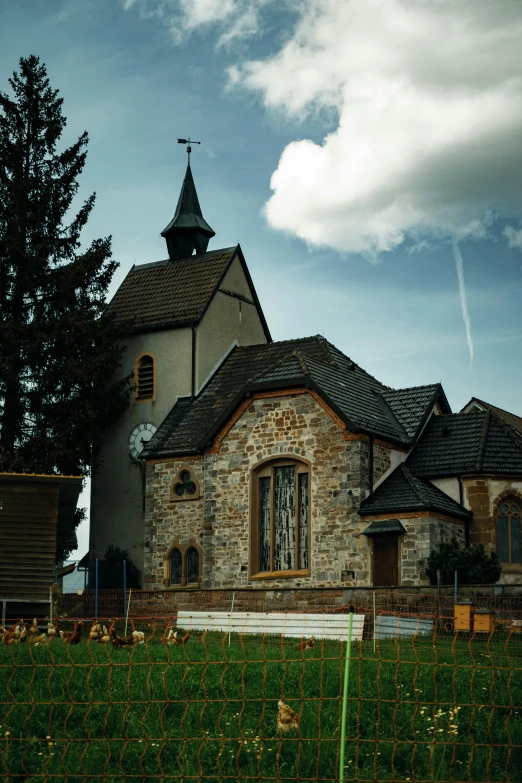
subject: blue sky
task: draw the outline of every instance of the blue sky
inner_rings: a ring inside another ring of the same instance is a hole
[[[522,230],[522,167],[520,152],[522,109],[520,41],[522,8],[509,0],[497,0],[495,22],[488,16],[490,3],[447,2],[427,4],[410,0],[302,0],[258,0],[57,0],[8,0],[0,5],[0,89],[8,90],[7,79],[21,57],[35,52],[47,66],[52,85],[63,94],[69,143],[86,128],[90,137],[88,160],[81,182],[81,197],[97,191],[97,203],[84,239],[112,234],[114,255],[120,264],[112,292],[132,265],[166,257],[161,231],[173,215],[187,159],[176,138],[189,135],[203,143],[193,151],[193,171],[204,215],[217,234],[210,248],[241,243],[275,340],[321,333],[383,382],[395,387],[442,382],[454,411],[476,395],[522,416]],[[459,286],[453,243],[462,254],[465,286]],[[434,25],[445,29],[441,44]],[[470,316],[467,335],[463,306]]]

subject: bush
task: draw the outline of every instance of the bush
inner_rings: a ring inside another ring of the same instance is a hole
[[[461,548],[454,538],[450,543],[440,543],[438,552],[433,551],[430,555],[426,571],[432,585],[437,583],[437,570],[440,569],[441,575],[441,584],[454,584],[454,572],[458,571],[458,584],[492,584],[497,582],[501,573],[501,566],[496,553],[492,552],[490,556],[486,555],[483,544],[467,548]]]

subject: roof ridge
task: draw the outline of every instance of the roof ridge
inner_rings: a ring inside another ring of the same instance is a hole
[[[381,406],[388,417],[392,418],[393,422],[404,436],[407,441],[411,440],[406,429],[397,416],[385,398],[381,390],[377,391],[372,389],[372,391],[378,399]]]
[[[408,391],[415,389],[422,389],[433,388],[439,386],[440,384],[438,381],[437,383],[425,384],[414,386],[395,388],[389,387],[386,392],[396,393]]]
[[[133,265],[127,274],[133,271],[136,272],[153,266],[166,265],[178,266],[180,264],[192,262],[211,256],[233,251],[237,248],[237,245],[224,248],[218,248],[214,250],[209,250],[202,253],[196,254],[182,258],[173,261],[169,258],[157,261],[146,262],[141,264],[133,264]]]
[[[421,481],[413,475],[405,463],[401,463],[400,468],[401,466],[403,474],[408,483],[413,491],[422,503],[429,505],[429,500],[418,485]]]
[[[491,411],[487,410],[485,413],[483,426],[478,448],[477,456],[475,466],[476,470],[480,471],[482,467],[485,449],[491,416]]]

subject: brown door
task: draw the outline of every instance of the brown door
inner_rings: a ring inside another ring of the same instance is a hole
[[[373,586],[394,586],[398,585],[398,535],[393,533],[387,533],[373,536]]]

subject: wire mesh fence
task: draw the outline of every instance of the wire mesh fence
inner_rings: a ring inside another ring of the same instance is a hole
[[[315,606],[305,611],[249,611],[189,603],[169,615],[83,621],[63,617],[39,628],[18,622],[5,631],[0,649],[0,780],[75,781],[230,781],[400,781],[475,781],[522,781],[522,639],[520,610],[506,608],[506,618],[466,610],[459,618],[453,605],[448,613],[403,613],[360,605],[354,607],[347,674],[345,668],[350,607]],[[343,685],[347,676],[345,740],[341,748]]]

